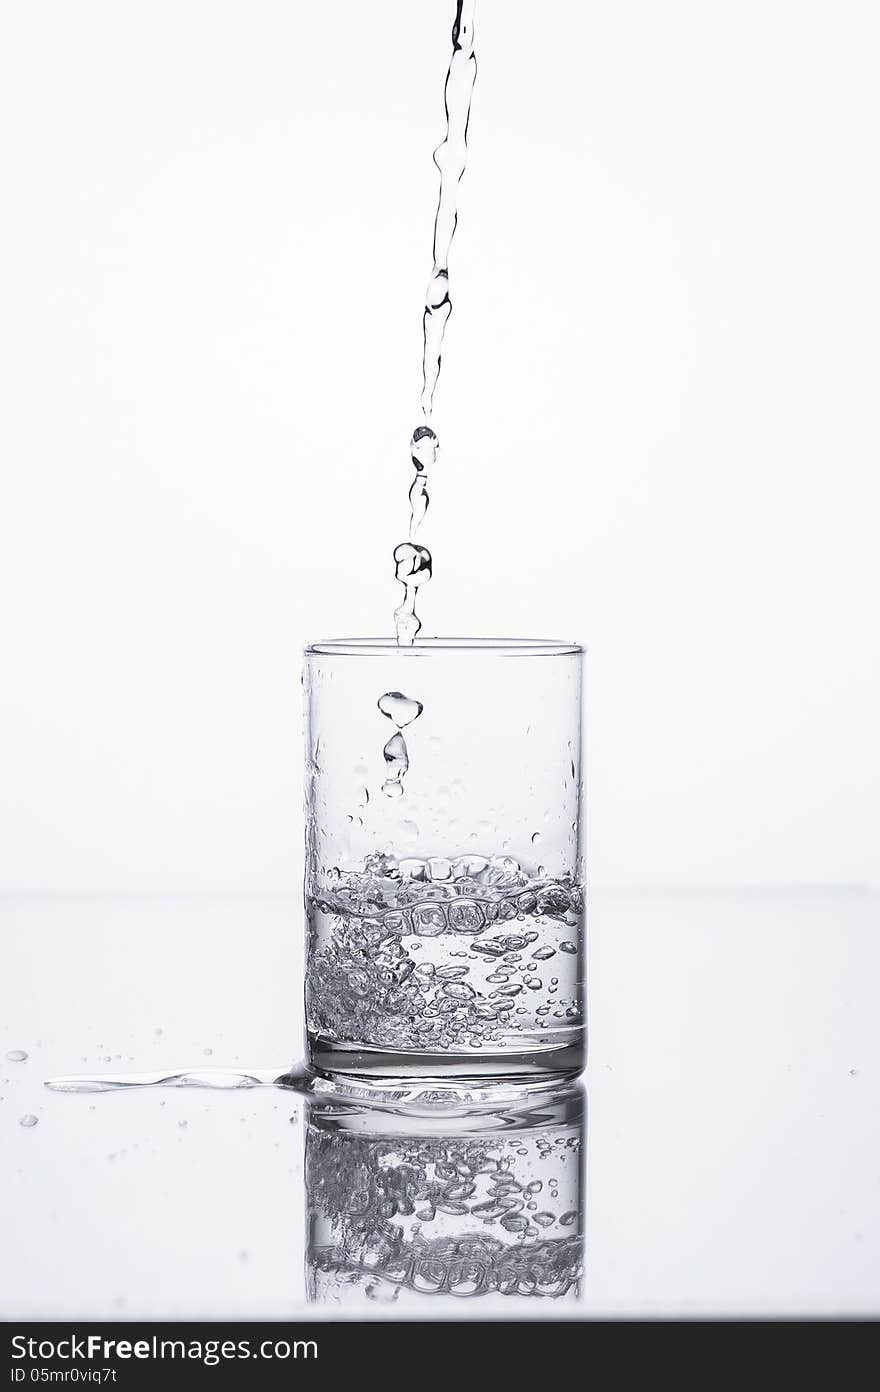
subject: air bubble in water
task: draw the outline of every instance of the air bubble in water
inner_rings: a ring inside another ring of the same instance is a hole
[[[26,1114],[20,1118],[20,1125],[25,1128],[30,1128],[35,1127],[38,1123],[38,1118],[32,1114]]]
[[[506,1213],[500,1220],[501,1226],[511,1232],[524,1232],[529,1225],[527,1219],[518,1214]]]
[[[378,709],[400,729],[404,728],[418,718],[424,709],[422,703],[415,699],[409,697],[398,691],[389,691],[382,695],[377,702]]]
[[[15,1049],[7,1052],[5,1056],[8,1061],[15,1062],[23,1062],[28,1059],[28,1055],[27,1051]]]
[[[460,1001],[467,1001],[476,998],[476,991],[468,983],[457,981],[450,981],[443,985],[441,989],[443,994],[449,998]]]

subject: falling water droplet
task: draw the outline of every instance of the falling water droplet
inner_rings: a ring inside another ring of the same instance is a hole
[[[423,710],[423,706],[421,702],[398,691],[390,691],[383,694],[379,699],[377,703],[379,710],[400,729],[410,724],[420,716]]]
[[[404,542],[395,547],[393,557],[395,564],[395,578],[408,587],[416,588],[431,579],[432,573],[432,557],[427,548],[414,543]]]
[[[425,548],[411,542],[403,542],[394,549],[395,573],[396,579],[404,585],[405,591],[403,601],[394,614],[398,645],[411,647],[422,625],[414,611],[418,587],[430,579],[432,574],[432,560],[430,552]]]
[[[399,780],[408,770],[409,764],[407,747],[403,736],[398,732],[391,737],[383,748],[383,755],[389,776]]]
[[[411,458],[413,465],[417,472],[428,472],[436,462],[439,446],[438,438],[433,430],[427,425],[421,425],[413,433],[410,445]]]
[[[407,586],[403,604],[394,611],[394,617],[398,646],[412,647],[421,628],[421,623],[414,612],[415,596],[415,591],[414,587]]]

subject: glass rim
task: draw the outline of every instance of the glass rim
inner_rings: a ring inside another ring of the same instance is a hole
[[[435,637],[419,639],[413,646],[399,646],[394,638],[366,637],[319,640],[307,643],[303,650],[305,656],[339,657],[373,657],[393,655],[407,659],[423,658],[433,656],[550,657],[583,656],[587,649],[579,643],[553,639],[535,638],[454,637],[445,638]]]

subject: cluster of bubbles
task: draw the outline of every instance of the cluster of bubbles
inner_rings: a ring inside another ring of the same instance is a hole
[[[545,876],[540,866],[536,875],[529,872],[514,857],[504,854],[398,858],[390,853],[378,852],[367,856],[361,869],[346,873],[333,866],[326,874],[327,891],[318,901],[326,900],[327,911],[359,916],[391,915],[387,921],[403,930],[411,905],[436,904],[442,911],[447,901],[458,906],[470,901],[481,911],[473,917],[471,930],[530,914],[567,921],[574,928],[583,912],[583,887],[568,874],[558,878]],[[449,931],[462,931],[460,915],[442,912],[439,919]]]
[[[582,1022],[578,948],[583,916],[582,888],[571,879],[531,878],[511,856],[413,859],[400,860],[374,854],[359,873],[329,875],[330,885],[307,904],[312,938],[306,987],[309,1031],[327,1039],[400,1050],[469,1052],[523,1047],[522,1034],[529,1032],[533,1046],[549,1047]]]
[[[324,1222],[312,1225],[308,1254],[309,1298],[321,1299],[335,1277],[338,1291],[359,1283],[375,1299],[407,1289],[419,1293],[468,1297],[493,1294],[558,1298],[577,1291],[583,1270],[583,1241],[577,1209],[581,1136],[573,1130],[510,1137],[374,1137],[309,1127],[306,1149],[306,1184],[310,1212]]]

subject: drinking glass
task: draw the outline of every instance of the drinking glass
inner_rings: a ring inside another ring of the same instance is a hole
[[[559,1079],[582,1071],[585,1045],[583,859],[581,825],[583,648],[546,640],[430,639],[404,649],[388,639],[316,641],[305,650],[306,1012],[309,1062],[317,1073],[358,1083],[411,1077],[466,1081]]]

